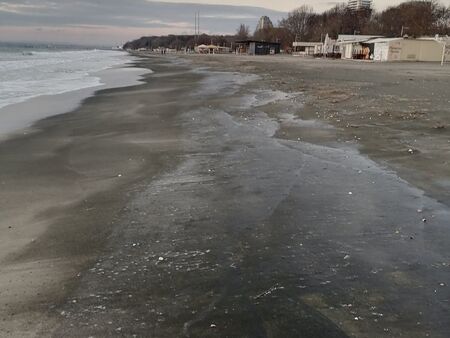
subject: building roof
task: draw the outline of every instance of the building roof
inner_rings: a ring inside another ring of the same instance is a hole
[[[339,35],[337,41],[336,39],[336,44],[339,45],[343,45],[353,43],[363,43],[373,39],[382,38],[382,36],[378,35]]]
[[[416,39],[419,40],[432,41],[445,42],[450,43],[450,37],[448,36],[441,36],[429,37],[423,36],[425,37],[420,37]]]
[[[400,41],[404,40],[411,41],[428,41],[441,42],[445,42],[445,39],[441,40],[439,40],[435,38],[430,37],[410,38],[397,37],[395,38],[377,38],[366,41],[366,43],[371,43],[369,44],[376,43],[385,43],[395,41]],[[448,40],[449,41],[450,43],[450,40]]]
[[[297,42],[293,42],[293,46],[295,47],[298,46],[313,47],[319,45],[323,45],[323,43],[321,42],[299,42],[295,41]]]
[[[367,41],[365,42],[367,43],[384,43],[394,41],[403,40],[403,38],[399,37],[397,38],[379,38],[371,39]]]
[[[253,43],[268,44],[272,44],[281,45],[281,43],[275,42],[262,41],[254,40],[241,40],[234,42],[240,44]]]
[[[339,34],[338,37],[337,42],[340,43],[354,43],[363,42],[372,39],[378,38],[382,38],[382,36],[378,35],[351,35]]]

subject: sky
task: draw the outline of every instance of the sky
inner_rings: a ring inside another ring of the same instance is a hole
[[[0,42],[18,42],[71,43],[77,44],[111,46],[117,45],[142,36],[172,34],[192,34],[194,30],[194,13],[199,11],[201,16],[201,33],[233,34],[240,23],[248,24],[253,31],[260,16],[265,15],[269,16],[275,24],[289,11],[306,3],[319,12],[328,9],[343,1],[323,0],[310,1],[306,0],[185,0],[181,2],[170,0],[155,1],[147,0],[0,0]],[[373,0],[377,11],[399,3],[403,0]],[[445,5],[450,5],[450,0],[441,0]]]

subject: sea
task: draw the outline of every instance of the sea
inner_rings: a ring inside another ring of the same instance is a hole
[[[25,101],[38,96],[59,94],[86,88],[96,87],[102,85],[101,78],[95,73],[131,62],[131,58],[126,52],[84,47],[43,45],[11,44],[0,44],[0,108]]]

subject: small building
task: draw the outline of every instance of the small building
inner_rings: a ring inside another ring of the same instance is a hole
[[[295,41],[297,42],[293,42],[293,49],[292,54],[295,56],[312,56],[319,55],[323,53],[323,43],[321,42],[299,42]]]
[[[230,54],[232,52],[230,47],[222,46],[218,46],[217,52],[215,53],[222,54]]]
[[[444,55],[444,61],[450,61],[450,56],[445,54],[445,40],[438,40],[435,38],[421,38],[415,39],[398,37],[400,38],[380,38],[371,40],[366,42],[373,50],[373,59],[380,62],[401,61],[432,62],[441,62]]]
[[[217,46],[201,44],[201,45],[196,46],[194,49],[196,53],[203,54],[213,54],[216,49]]]
[[[242,41],[236,41],[236,54],[261,55],[270,55],[279,54],[281,50],[281,44],[276,42],[270,42],[250,40],[246,40]]]
[[[340,50],[338,45],[336,45],[336,40],[330,38],[327,33],[323,42],[293,42],[293,56],[315,56],[336,57],[340,57]]]
[[[201,54],[227,54],[231,52],[231,49],[228,47],[213,45],[214,44],[206,45],[203,44],[195,47],[195,52]]]
[[[371,39],[381,38],[381,36],[361,35],[339,35],[336,43],[339,47],[342,60],[343,59],[370,59],[371,50],[364,44]]]

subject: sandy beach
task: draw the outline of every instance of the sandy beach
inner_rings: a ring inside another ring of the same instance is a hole
[[[450,67],[422,63],[381,64],[283,57],[203,56],[158,57],[142,55],[135,67],[152,69],[139,85],[101,90],[71,111],[38,121],[31,129],[0,141],[0,336],[17,337],[446,337],[450,329],[450,194],[450,136]]]

